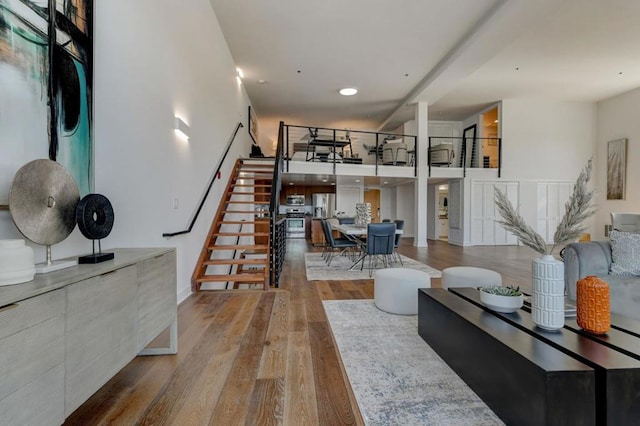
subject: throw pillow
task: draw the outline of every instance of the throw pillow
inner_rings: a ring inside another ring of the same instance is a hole
[[[640,276],[640,234],[636,233],[623,232],[612,230],[610,235],[612,250],[612,256],[611,273],[616,275],[629,276]]]

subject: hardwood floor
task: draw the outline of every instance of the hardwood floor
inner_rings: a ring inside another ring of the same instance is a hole
[[[69,417],[64,424],[77,425],[118,424],[123,425],[272,425],[362,425],[363,421],[344,372],[322,305],[322,299],[373,299],[373,280],[347,281],[306,281],[303,253],[321,249],[311,247],[305,240],[288,240],[286,259],[280,288],[274,291],[248,290],[201,292],[191,296],[179,306],[179,352],[173,356],[138,356]],[[400,253],[439,269],[454,266],[477,266],[492,269],[502,274],[503,283],[530,288],[531,260],[537,255],[526,247],[458,247],[439,241],[429,241],[429,248],[414,248],[409,239],[402,239]],[[440,286],[440,279],[433,279],[432,287]]]

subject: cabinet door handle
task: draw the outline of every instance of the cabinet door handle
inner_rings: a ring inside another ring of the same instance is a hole
[[[10,310],[19,306],[17,303],[12,303],[14,304],[11,304],[0,307],[0,313],[2,313]]]

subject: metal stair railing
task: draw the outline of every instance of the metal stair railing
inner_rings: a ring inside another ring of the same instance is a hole
[[[214,183],[218,177],[220,170],[237,135],[240,128],[244,127],[242,123],[238,122],[227,144],[223,154],[219,160],[216,168],[210,179],[209,183],[200,200],[200,202],[193,215],[190,221],[188,228],[182,231],[166,233],[161,234],[164,237],[172,237],[189,233],[191,232],[209,194]]]

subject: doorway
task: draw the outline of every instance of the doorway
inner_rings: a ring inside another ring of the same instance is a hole
[[[497,105],[495,107],[481,114],[481,126],[482,154],[480,167],[485,168],[498,168],[498,161],[499,149],[498,145],[499,139],[499,110]]]
[[[364,203],[371,203],[371,208],[372,222],[381,222],[380,213],[380,195],[381,191],[378,189],[371,189],[365,188],[364,193]]]
[[[449,207],[449,184],[442,184],[437,187],[438,212],[436,226],[436,233],[437,239],[444,241],[448,241],[449,233],[448,213]]]

